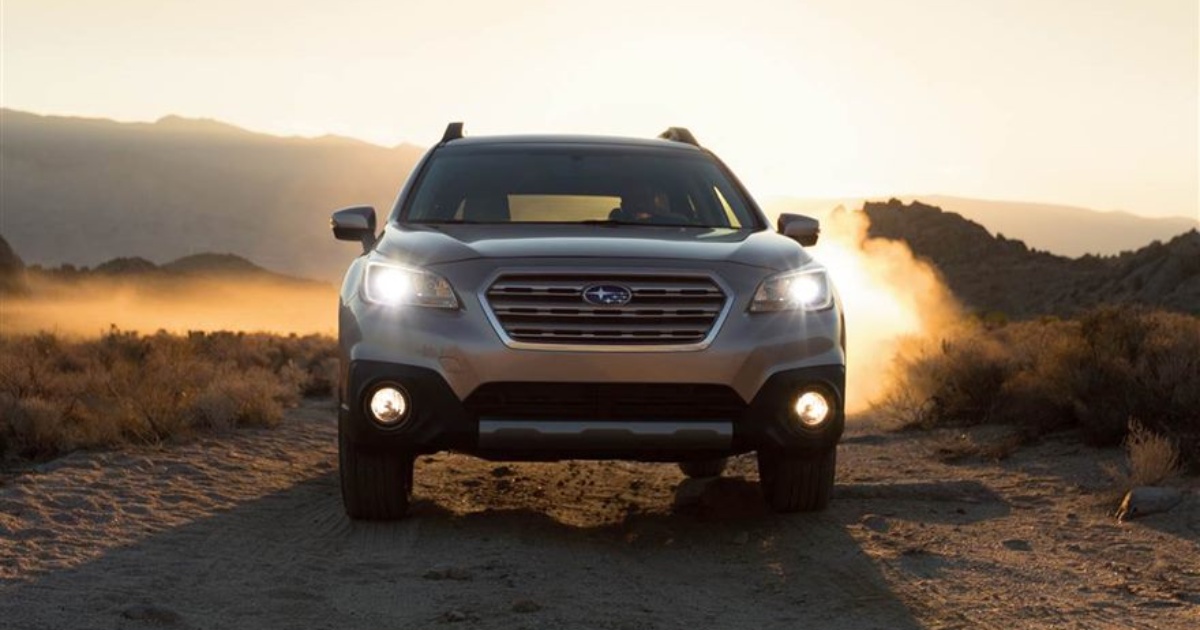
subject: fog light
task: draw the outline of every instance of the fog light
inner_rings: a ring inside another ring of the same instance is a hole
[[[386,385],[376,389],[372,394],[369,401],[369,408],[372,415],[377,422],[386,426],[395,426],[406,418],[409,407],[409,402],[406,394],[403,390],[393,386]]]
[[[829,402],[825,396],[815,391],[807,391],[798,396],[794,404],[794,412],[798,421],[805,426],[814,427],[821,425],[829,416],[830,408]]]

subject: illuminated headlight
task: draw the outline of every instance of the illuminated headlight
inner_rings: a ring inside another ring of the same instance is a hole
[[[833,302],[833,294],[827,272],[823,269],[811,269],[776,275],[763,281],[758,288],[750,307],[751,312],[792,310],[796,309],[814,311],[829,308]]]
[[[368,407],[375,421],[384,426],[393,426],[403,421],[409,413],[409,402],[406,393],[400,388],[389,385],[384,385],[374,390],[368,401]]]
[[[807,427],[816,427],[824,423],[830,414],[830,404],[828,399],[819,392],[810,390],[802,393],[796,398],[793,407],[796,420]]]
[[[455,309],[459,307],[459,303],[449,283],[441,276],[422,270],[380,263],[368,263],[366,267],[364,287],[365,298],[369,301],[386,305],[411,305],[447,309]]]

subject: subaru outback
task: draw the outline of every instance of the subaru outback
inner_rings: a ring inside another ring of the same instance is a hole
[[[819,223],[806,216],[783,214],[774,227],[728,168],[684,128],[671,128],[655,139],[551,135],[464,137],[461,123],[453,123],[412,171],[380,233],[372,207],[349,207],[332,214],[334,237],[361,242],[364,252],[351,263],[340,291],[339,469],[343,504],[351,519],[395,519],[408,510],[417,455],[452,450],[494,460],[622,459],[676,463],[691,477],[719,476],[730,456],[754,452],[766,503],[779,512],[822,510],[834,486],[836,448],[844,426],[845,334],[839,299],[826,271],[805,249],[818,241]]]

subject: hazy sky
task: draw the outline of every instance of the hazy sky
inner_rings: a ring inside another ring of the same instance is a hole
[[[272,133],[314,135],[332,132],[386,144],[436,142],[448,120],[465,120],[469,134],[545,131],[654,135],[670,124],[687,126],[736,170],[757,195],[844,196],[934,192],[992,198],[1055,202],[1157,215],[1200,216],[1198,158],[1200,103],[1200,11],[1197,0],[895,0],[549,1],[2,0],[2,105],[44,113],[150,120],[169,114],[214,118]]]

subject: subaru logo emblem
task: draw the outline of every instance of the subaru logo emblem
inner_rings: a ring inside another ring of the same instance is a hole
[[[583,297],[584,301],[590,304],[600,306],[621,306],[630,302],[633,296],[632,291],[628,288],[620,285],[608,284],[598,284],[586,287],[583,292]]]

